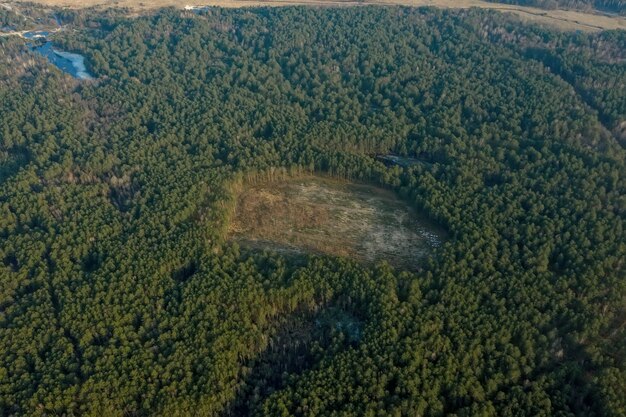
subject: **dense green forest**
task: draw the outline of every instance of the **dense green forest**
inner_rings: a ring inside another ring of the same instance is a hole
[[[63,22],[73,27],[54,36],[56,45],[84,54],[95,81],[79,81],[59,71],[17,37],[0,38],[0,416],[622,416],[626,415],[626,279],[626,151],[626,32],[564,33],[522,24],[497,12],[373,7],[332,9],[291,7],[229,10],[212,8],[197,14],[171,9],[129,19],[116,12],[64,12]],[[318,172],[390,188],[448,230],[449,238],[417,272],[396,270],[385,263],[370,267],[348,259],[312,256],[302,263],[271,252],[249,252],[223,238],[234,200],[233,185],[243,179],[301,172]],[[426,162],[406,167],[383,165],[374,156],[391,152]]]

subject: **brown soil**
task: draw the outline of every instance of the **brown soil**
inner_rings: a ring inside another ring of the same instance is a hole
[[[417,267],[422,259],[435,247],[440,244],[443,234],[442,230],[421,217],[391,192],[367,185],[362,185],[315,177],[308,177],[276,183],[251,186],[240,193],[233,222],[228,230],[230,238],[245,246],[260,249],[271,249],[286,253],[314,253],[349,257],[368,262],[386,260],[395,265],[405,267]]]

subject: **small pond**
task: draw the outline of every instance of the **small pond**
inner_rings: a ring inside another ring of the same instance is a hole
[[[30,40],[35,39],[43,39],[47,38],[50,34],[50,32],[49,31],[41,30],[37,30],[33,31],[27,32],[23,34],[23,37]]]
[[[33,50],[45,57],[54,65],[60,69],[76,78],[83,80],[91,80],[94,78],[86,69],[84,56],[79,54],[61,51],[56,49],[52,46],[52,42],[47,42],[39,46],[32,47]]]

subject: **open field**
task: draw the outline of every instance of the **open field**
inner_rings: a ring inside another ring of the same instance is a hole
[[[137,10],[146,10],[164,7],[207,6],[236,7],[269,6],[305,5],[316,6],[350,6],[379,5],[430,6],[444,8],[468,8],[473,7],[493,9],[515,14],[523,20],[546,24],[565,30],[579,30],[590,31],[606,29],[626,29],[626,18],[599,13],[591,13],[569,10],[546,10],[537,8],[503,4],[491,3],[479,0],[365,0],[361,1],[323,0],[35,0],[35,2],[43,5],[76,8],[81,8],[97,6],[108,7],[125,7]],[[9,6],[18,4],[19,0],[1,3]]]
[[[441,230],[419,216],[391,192],[375,187],[313,177],[252,186],[239,194],[234,221],[230,224],[229,237],[242,245],[258,249],[266,248],[289,253],[320,253],[349,257],[368,262],[384,259],[397,266],[416,267],[421,259],[440,243],[443,235]]]

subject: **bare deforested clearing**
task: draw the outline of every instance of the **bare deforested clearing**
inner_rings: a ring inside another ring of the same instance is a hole
[[[235,217],[229,231],[231,237],[242,245],[259,249],[265,248],[285,252],[298,253],[302,252],[321,253],[349,257],[368,262],[385,259],[398,266],[415,267],[432,249],[440,244],[443,233],[440,229],[422,218],[391,192],[371,186],[315,177],[308,177],[278,182],[251,186],[243,191],[238,198]]]

